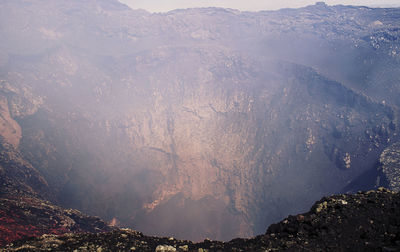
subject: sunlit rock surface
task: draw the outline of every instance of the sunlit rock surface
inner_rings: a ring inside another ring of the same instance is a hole
[[[385,149],[382,153],[380,157],[380,162],[382,165],[381,169],[384,175],[384,176],[388,183],[388,187],[392,190],[396,191],[400,191],[400,143],[398,142],[394,144]]]

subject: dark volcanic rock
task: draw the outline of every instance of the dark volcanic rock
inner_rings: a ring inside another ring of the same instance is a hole
[[[148,237],[139,232],[128,229],[115,230],[109,233],[87,234],[46,235],[36,238],[21,240],[7,246],[6,251],[41,251],[45,250],[64,251],[78,250],[83,251],[187,251],[399,251],[400,247],[400,194],[381,188],[376,191],[361,192],[355,195],[337,195],[324,198],[314,204],[309,212],[295,216],[290,216],[282,221],[269,227],[266,234],[250,239],[235,239],[227,243],[208,240],[198,243],[170,238]]]
[[[392,190],[396,191],[400,191],[400,142],[398,142],[394,144],[385,149],[382,153],[380,157],[381,168],[384,175],[388,183],[388,187]]]
[[[111,231],[112,227],[108,226],[105,222],[96,217],[87,216],[76,210],[68,209],[64,209],[53,205],[50,202],[28,197],[12,197],[8,198],[0,198],[0,247],[18,239],[46,234],[57,234],[72,233],[89,232],[93,233]]]
[[[400,9],[378,9],[364,7],[319,5],[277,11],[245,12],[215,8],[188,9],[154,14],[133,10],[115,0],[70,1],[66,0],[0,0],[0,54],[0,135],[10,144],[0,157],[0,192],[4,195],[37,197],[108,220],[117,219],[120,223],[153,235],[171,235],[184,239],[201,240],[205,238],[228,240],[234,237],[249,237],[264,232],[266,227],[290,214],[304,212],[316,200],[333,193],[373,189],[377,177],[376,164],[383,149],[398,140],[400,93]],[[361,187],[357,181],[373,181]]]
[[[280,223],[271,225],[268,229],[265,236],[260,236],[254,240],[261,240],[266,239],[270,245],[268,246],[286,248],[292,250],[333,251],[381,251],[382,248],[388,248],[383,251],[397,251],[400,247],[400,195],[380,187],[377,191],[360,192],[355,195],[337,195],[323,198],[312,207],[310,212],[300,215],[294,216],[290,216]]]

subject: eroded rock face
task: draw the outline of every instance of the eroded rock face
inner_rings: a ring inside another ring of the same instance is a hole
[[[52,200],[56,199],[50,189],[46,180],[29,162],[25,160],[20,152],[11,144],[6,141],[8,140],[0,136],[0,197],[16,197],[20,196],[44,199]]]
[[[253,61],[221,51],[221,59],[210,55],[218,53],[202,49],[194,53],[182,49],[164,50],[157,52],[165,57],[158,60],[161,67],[156,70],[139,62],[140,72],[156,72],[150,75],[129,74],[131,81],[112,88],[92,86],[101,96],[90,100],[92,89],[80,93],[85,99],[75,101],[75,87],[69,88],[70,96],[63,93],[62,106],[58,101],[56,93],[47,94],[55,99],[45,105],[50,108],[63,108],[64,113],[54,109],[44,110],[22,120],[24,138],[21,148],[30,162],[41,169],[50,183],[59,190],[61,200],[64,204],[119,220],[150,233],[154,228],[165,235],[174,230],[178,236],[186,234],[197,235],[198,230],[187,231],[187,226],[174,225],[184,219],[193,227],[201,223],[207,223],[201,228],[206,236],[226,238],[233,234],[247,236],[259,228],[256,223],[265,223],[280,218],[282,211],[298,211],[318,195],[344,188],[350,180],[373,166],[368,158],[375,155],[395,131],[388,126],[394,123],[394,111],[389,107],[374,103],[337,83],[328,80],[309,69],[285,63]],[[207,70],[196,68],[211,59]],[[221,229],[208,230],[208,226],[216,223]],[[364,133],[366,122],[368,127],[373,137]],[[240,67],[225,67],[235,61]],[[286,194],[284,202],[274,202]],[[208,79],[204,80],[203,71],[208,72]],[[218,76],[228,70],[228,77]],[[264,216],[258,216],[262,212],[269,212]],[[241,70],[246,76],[239,76]]]
[[[398,55],[391,53],[398,44],[396,16],[397,9],[377,10],[365,8],[317,6],[277,12],[245,13],[213,8],[174,11],[166,14],[151,14],[132,10],[113,1],[68,2],[34,1],[30,3],[3,1],[1,5],[1,23],[7,24],[0,32],[8,40],[2,40],[1,91],[9,106],[1,111],[16,128],[21,127],[22,137],[8,137],[11,128],[2,127],[4,138],[18,147],[23,159],[38,170],[57,200],[64,205],[136,228],[148,234],[174,235],[182,238],[201,239],[205,237],[224,239],[263,232],[267,225],[289,214],[305,210],[315,200],[325,194],[345,190],[352,181],[374,168],[380,151],[397,138],[398,118],[394,94],[400,94],[392,81],[398,70]],[[366,79],[352,73],[365,73],[376,68],[376,74]],[[358,69],[349,69],[350,61]],[[377,92],[373,82],[382,89]],[[29,45],[19,41],[30,41]]]
[[[33,94],[30,91],[30,87],[26,85],[19,87],[11,84],[6,80],[0,80],[0,116],[1,114],[0,123],[0,136],[4,139],[2,140],[14,146],[14,148],[18,148],[22,135],[21,127],[15,120],[15,118],[21,117],[33,114],[37,111],[38,107],[41,105],[42,101],[41,97]]]
[[[0,122],[2,126],[0,130],[0,134],[5,140],[6,141],[11,144],[15,147],[18,147],[21,137],[21,129],[18,123],[11,117],[8,106],[8,101],[6,97],[0,97],[0,113],[2,116],[0,120]]]

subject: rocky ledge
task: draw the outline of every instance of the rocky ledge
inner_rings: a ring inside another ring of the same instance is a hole
[[[54,205],[50,202],[31,197],[13,196],[14,197],[0,198],[0,247],[15,240],[36,236],[40,236],[44,234],[50,234],[59,235],[67,233],[77,233],[88,232],[93,233],[110,231],[114,229],[98,218],[85,215],[77,210],[69,209],[64,209]]]
[[[265,234],[249,239],[235,239],[228,242],[205,240],[199,243],[195,243],[166,237],[162,238],[146,236],[139,232],[128,229],[120,229],[105,233],[85,233],[81,234],[45,235],[34,238],[28,238],[11,243],[4,250],[9,251],[102,251],[223,251],[400,251],[400,194],[382,188],[376,191],[360,192],[354,195],[343,194],[323,198],[314,204],[309,212],[289,217],[278,223],[270,226]]]

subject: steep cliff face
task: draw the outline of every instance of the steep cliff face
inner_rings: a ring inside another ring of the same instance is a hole
[[[228,51],[199,48],[194,52],[185,48],[166,48],[128,59],[132,66],[125,77],[129,82],[97,84],[86,83],[85,90],[74,85],[65,88],[62,97],[58,97],[58,89],[47,91],[47,108],[20,120],[24,137],[21,148],[30,162],[40,169],[60,192],[60,200],[71,206],[129,223],[146,232],[151,232],[156,226],[165,234],[175,231],[177,236],[187,234],[186,226],[180,227],[175,225],[181,217],[194,225],[207,220],[224,227],[228,230],[204,230],[207,236],[218,237],[223,234],[245,236],[265,226],[254,223],[267,223],[282,217],[283,211],[297,211],[321,195],[344,188],[352,178],[373,167],[373,160],[395,131],[394,111],[319,75],[313,70],[293,64],[266,61],[252,61]],[[152,62],[159,61],[157,66],[141,62],[142,57]],[[267,215],[260,218],[258,213],[268,211]],[[193,230],[193,237],[199,231]],[[274,202],[283,198],[283,202]]]
[[[2,59],[0,112],[4,121],[0,134],[22,154],[22,158],[36,168],[47,182],[55,199],[65,206],[73,207],[109,220],[115,218],[121,223],[150,234],[161,234],[193,239],[208,237],[226,240],[235,236],[249,236],[263,231],[267,225],[289,214],[305,210],[314,201],[325,194],[353,189],[352,182],[375,168],[380,152],[397,138],[398,117],[395,101],[388,98],[387,104],[365,95],[364,89],[357,86],[362,79],[352,79],[340,67],[329,70],[325,62],[341,58],[333,53],[335,46],[358,45],[368,53],[375,49],[361,39],[363,35],[394,25],[390,18],[381,29],[365,25],[375,18],[359,14],[364,12],[381,17],[380,10],[347,7],[311,7],[298,10],[249,14],[212,8],[152,14],[134,11],[112,1],[71,2],[33,1],[29,4],[18,1],[3,1],[2,6],[4,25],[0,32],[9,39],[2,42]],[[318,59],[293,52],[291,36],[296,36],[309,47],[324,40],[320,49],[326,56]],[[383,49],[376,53],[393,63],[387,70],[393,78],[398,65],[396,55],[387,55]],[[329,13],[326,22],[312,30],[305,28],[325,13]],[[346,24],[342,31],[331,21],[341,15]],[[357,25],[349,21],[352,15],[361,23]],[[15,41],[28,40],[33,42],[29,45]],[[396,47],[398,37],[388,44]],[[390,86],[383,86],[385,91],[396,85],[390,82]],[[355,33],[348,32],[356,26]],[[275,46],[280,40],[283,46]]]
[[[15,149],[15,147],[5,141],[7,140],[0,136],[0,186],[0,197],[16,197],[20,195],[37,198],[45,198],[55,200],[54,196],[51,192],[46,180],[44,178],[30,163],[25,160],[19,151]]]

